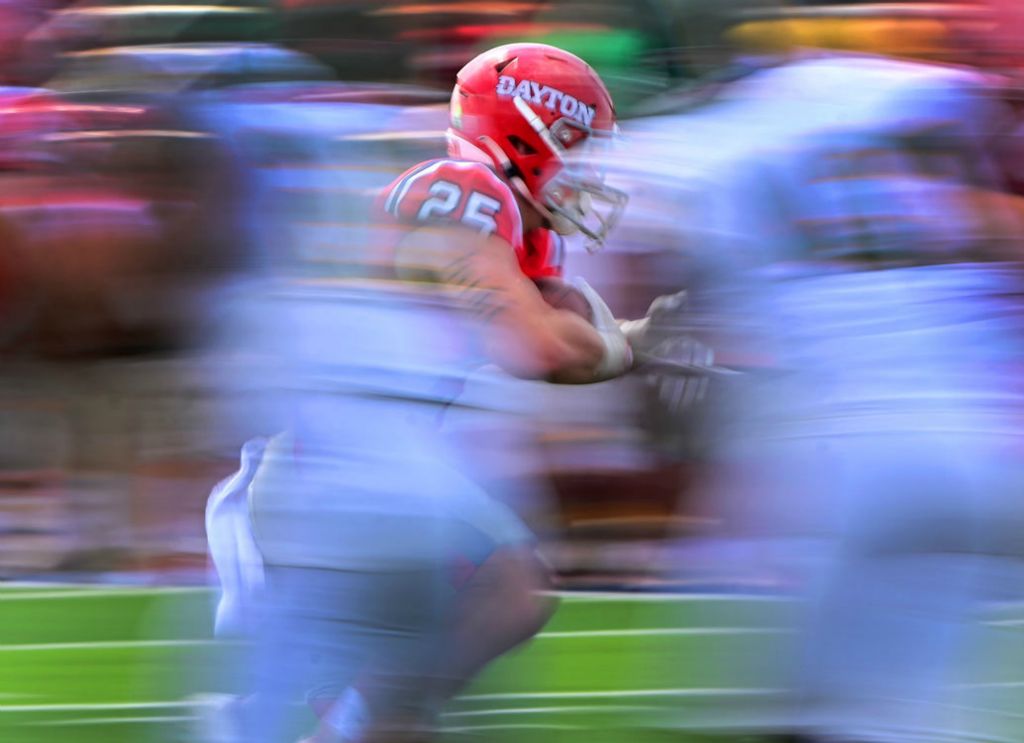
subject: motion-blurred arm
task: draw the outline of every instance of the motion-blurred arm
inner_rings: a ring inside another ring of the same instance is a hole
[[[442,282],[460,293],[465,300],[487,323],[485,344],[493,361],[514,376],[567,384],[585,384],[610,378],[626,372],[632,363],[628,344],[616,326],[606,328],[593,325],[575,313],[549,306],[535,285],[520,270],[513,250],[506,242],[493,236],[483,237],[465,229],[419,229],[405,238],[400,247],[404,262],[411,260],[412,265],[429,266]]]

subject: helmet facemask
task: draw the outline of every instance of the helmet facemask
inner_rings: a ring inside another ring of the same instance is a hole
[[[594,129],[567,117],[559,118],[549,129],[521,97],[514,97],[513,102],[517,110],[526,120],[549,152],[545,169],[551,174],[543,176],[535,193],[529,191],[521,179],[513,179],[521,193],[548,221],[552,229],[562,235],[581,233],[587,238],[586,247],[591,252],[598,250],[620,217],[628,198],[624,191],[607,186],[602,165],[607,151],[613,144],[616,132]]]

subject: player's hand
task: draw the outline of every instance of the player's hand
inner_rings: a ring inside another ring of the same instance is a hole
[[[714,364],[714,355],[712,349],[691,336],[683,334],[662,341],[646,351],[641,360],[641,368],[646,370],[645,381],[655,392],[660,405],[670,414],[682,412],[702,400],[707,393],[709,376]]]
[[[633,348],[638,371],[644,373],[646,383],[654,392],[659,405],[665,412],[674,415],[689,408],[704,398],[707,392],[709,378],[714,370],[714,355],[712,349],[690,334],[687,320],[688,298],[685,290],[676,293],[655,297],[643,319],[621,323],[623,331]]]
[[[634,349],[641,349],[665,339],[665,331],[674,324],[671,320],[677,320],[687,307],[687,294],[685,290],[675,293],[656,297],[649,306],[643,318],[636,320],[624,320],[619,322],[620,328]],[[661,336],[656,338],[648,338],[653,335]]]

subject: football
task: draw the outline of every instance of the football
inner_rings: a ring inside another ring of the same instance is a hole
[[[593,322],[592,309],[581,291],[572,285],[557,277],[546,277],[533,280],[536,286],[547,303],[554,308],[571,311],[585,319],[589,322]]]

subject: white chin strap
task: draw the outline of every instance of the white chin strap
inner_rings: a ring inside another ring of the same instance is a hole
[[[579,232],[587,237],[586,248],[592,252],[600,248],[607,234],[618,220],[628,198],[624,192],[606,186],[602,183],[589,185],[583,182],[567,183],[576,203],[568,204],[557,203],[550,194],[539,199],[527,194],[528,199],[548,220],[554,230],[560,234],[568,236]],[[512,100],[517,109],[562,165],[558,174],[567,175],[569,168],[562,154],[567,151],[558,139],[521,97],[517,96]],[[594,196],[609,204],[608,217],[603,217],[594,207]],[[588,218],[597,223],[593,227],[588,225]]]

